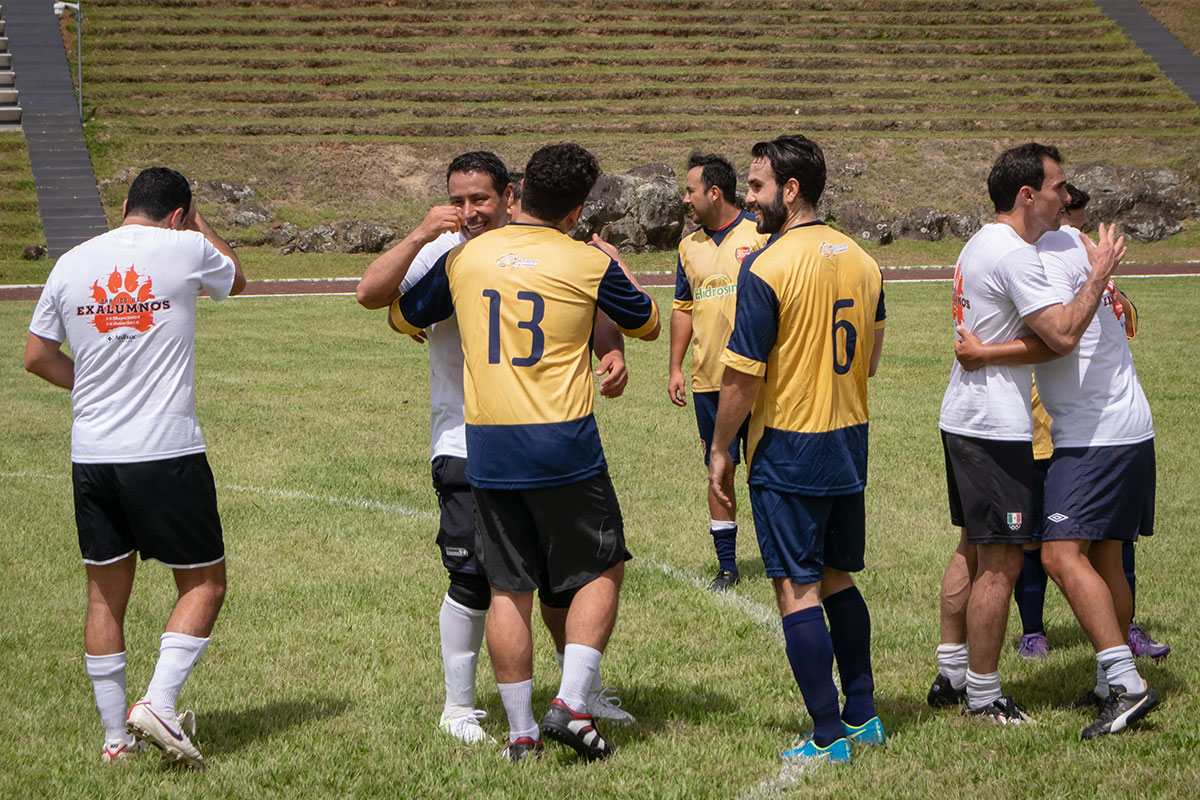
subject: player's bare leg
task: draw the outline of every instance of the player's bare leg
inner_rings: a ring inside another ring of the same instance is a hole
[[[1042,549],[1043,565],[1051,578],[1062,590],[1084,630],[1097,652],[1126,643],[1119,623],[1110,584],[1097,572],[1089,556],[1091,548],[1110,549],[1115,553],[1117,570],[1123,583],[1124,576],[1120,563],[1120,542],[1093,542],[1074,540],[1044,542]],[[1103,564],[1104,560],[1102,552],[1097,554]],[[1127,582],[1124,595],[1128,597]]]
[[[491,607],[488,615],[486,632],[489,654],[509,723],[510,731],[508,740],[510,745],[524,738],[540,743],[540,733],[532,711],[532,672],[533,658],[531,620],[533,594],[506,592],[493,588]]]
[[[713,537],[715,549],[720,563],[717,576],[708,586],[710,591],[725,591],[737,585],[740,579],[736,561],[736,543],[738,531],[736,520],[736,495],[731,492],[729,496],[730,506],[726,507],[709,487],[707,495],[707,502],[710,514],[710,533]]]
[[[125,691],[127,661],[123,633],[123,624],[136,569],[137,554],[131,554],[119,561],[104,565],[85,565],[88,584],[88,601],[85,625],[85,660],[87,672],[92,683],[96,703],[105,731],[102,759],[107,763],[119,761],[137,750],[134,740],[126,731],[125,720],[127,705]]]
[[[1005,724],[1030,721],[1012,699],[1002,695],[998,664],[1005,634],[1013,587],[1023,559],[1023,547],[1018,544],[982,544],[976,546],[977,567],[967,606],[967,632],[969,644],[966,695],[968,710],[972,713],[988,717]]]
[[[203,638],[210,635],[223,603],[226,590],[226,566],[223,560],[210,566],[187,569],[177,569],[173,571],[178,591],[178,600],[166,627],[166,632],[175,632]]]
[[[959,528],[959,542],[946,567],[940,589],[939,645],[937,649],[939,672],[927,695],[929,705],[937,707],[958,705],[965,697],[968,662],[967,633],[967,607],[977,566],[977,551],[975,546],[967,544],[965,530]]]

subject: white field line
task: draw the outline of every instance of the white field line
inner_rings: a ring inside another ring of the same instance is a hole
[[[783,638],[781,623],[778,612],[733,591],[709,593],[707,589],[707,582],[699,576],[686,570],[663,563],[648,556],[645,561],[650,565],[672,579],[700,590],[717,602],[735,609],[749,618],[756,626],[769,634],[782,644]]]
[[[265,487],[255,487],[230,484],[218,484],[218,489],[241,493],[254,494],[289,500],[316,502],[382,512],[413,518],[434,519],[437,515],[431,511],[416,509],[399,504],[392,504],[375,501],[315,494],[294,490],[288,490]],[[70,480],[70,474],[52,474],[25,472],[0,472],[0,478],[47,480]]]

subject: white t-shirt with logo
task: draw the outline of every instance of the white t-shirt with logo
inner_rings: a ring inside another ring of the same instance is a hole
[[[1060,358],[1035,366],[1035,374],[1040,397],[1052,418],[1051,435],[1055,447],[1081,447],[1132,444],[1148,440],[1154,435],[1150,408],[1137,376],[1129,346],[1123,317],[1118,317],[1112,292],[1106,288],[1101,304],[1073,352]],[[1091,273],[1087,253],[1076,229],[1066,227],[1046,234],[1037,243],[1047,278],[1065,303],[1076,295]]]
[[[194,369],[195,299],[202,290],[218,301],[228,297],[236,272],[234,263],[199,233],[127,224],[79,245],[60,258],[48,277],[29,328],[32,334],[68,345],[74,360],[73,414],[71,460],[77,463],[128,463],[157,460],[202,452],[206,449],[195,410]]]
[[[1007,224],[994,223],[983,226],[963,247],[955,272],[952,301],[955,324],[961,324],[986,344],[1003,343],[1031,334],[1022,317],[1042,308],[1063,302],[1047,280],[1036,247],[1026,242]],[[1031,397],[1032,375],[1031,366],[988,366],[968,372],[955,360],[942,404],[939,425],[944,432],[990,440],[1032,441]]]
[[[463,377],[464,359],[456,314],[431,326],[427,330],[430,364],[430,382],[431,404],[430,420],[431,434],[431,459],[440,456],[467,458],[465,433]],[[399,288],[406,293],[430,270],[440,257],[457,245],[467,241],[462,232],[445,232],[422,248],[414,258]]]

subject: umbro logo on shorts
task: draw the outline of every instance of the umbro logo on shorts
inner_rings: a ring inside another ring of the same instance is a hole
[[[1062,522],[1070,518],[1068,516],[1061,513],[1055,513],[1050,515],[1046,518],[1051,522],[1056,523]]]

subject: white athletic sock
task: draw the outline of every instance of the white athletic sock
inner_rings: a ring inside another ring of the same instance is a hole
[[[967,680],[968,648],[966,644],[961,644],[940,644],[937,648],[937,658],[940,674],[948,678],[953,688],[960,691],[965,685]]]
[[[736,520],[714,520],[710,520],[710,532],[721,532],[729,530],[736,530],[738,527]]]
[[[1001,697],[1001,681],[999,671],[985,674],[979,674],[967,669],[966,674],[966,692],[968,708],[974,710],[986,707]]]
[[[210,638],[201,638],[175,632],[166,632],[160,638],[160,655],[152,678],[146,693],[146,697],[157,712],[168,720],[174,719],[177,714],[175,706],[178,695],[194,666],[210,642]]]
[[[1097,656],[1096,673],[1096,683],[1093,691],[1097,696],[1102,698],[1108,696],[1108,685],[1107,672]]]
[[[602,652],[585,645],[568,643],[564,651],[564,662],[562,679],[557,697],[574,711],[587,713],[587,697],[594,682],[598,681],[599,668]]]
[[[597,669],[591,685],[588,690],[587,698],[590,698],[600,693],[603,688],[601,675],[599,669]],[[555,657],[561,672],[563,668],[565,656],[563,652],[555,651]]]
[[[86,670],[92,682],[96,703],[105,731],[106,742],[129,741],[133,738],[126,732],[125,723],[127,709],[125,687],[127,658],[123,650],[121,653],[96,656],[85,654]]]
[[[1108,685],[1124,687],[1126,692],[1137,693],[1145,691],[1146,685],[1136,668],[1131,650],[1126,644],[1101,651],[1096,654],[1097,662],[1104,669]]]
[[[445,702],[443,716],[458,717],[466,716],[474,710],[478,657],[485,631],[487,610],[470,609],[446,595],[439,613],[439,623],[445,687]]]
[[[532,703],[532,679],[510,684],[497,684],[510,726],[509,742],[524,736],[528,736],[536,741],[540,738],[540,730],[533,716]]]

